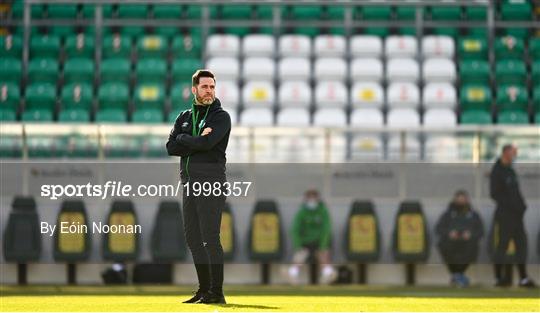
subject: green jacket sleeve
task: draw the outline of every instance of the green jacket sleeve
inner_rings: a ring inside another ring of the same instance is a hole
[[[298,212],[297,212],[293,221],[291,232],[293,241],[293,247],[295,251],[301,248],[302,244],[301,236],[300,231],[301,224],[303,213],[302,207],[301,207]]]
[[[323,226],[319,249],[324,250],[329,249],[330,245],[331,237],[331,222],[329,213],[327,208],[324,204],[320,204],[322,205],[323,213]]]

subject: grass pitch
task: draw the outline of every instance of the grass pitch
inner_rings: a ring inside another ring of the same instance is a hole
[[[191,296],[191,288],[175,286],[125,286],[119,287],[97,286],[30,286],[26,287],[0,286],[0,311],[30,311],[34,312],[69,311],[100,311],[119,312],[130,311],[137,312],[174,311],[178,312],[187,311],[214,312],[257,311],[317,312],[324,311],[348,312],[369,311],[435,311],[458,312],[498,311],[513,312],[517,311],[540,312],[540,290],[526,290],[514,288],[502,289],[479,287],[460,289],[441,287],[407,287],[353,286],[305,286],[299,287],[277,286],[226,286],[225,291],[228,304],[223,305],[182,304],[181,301]]]

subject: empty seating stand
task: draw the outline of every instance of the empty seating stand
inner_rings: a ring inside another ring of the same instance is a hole
[[[88,260],[92,246],[91,239],[92,230],[88,220],[84,203],[78,200],[67,200],[62,203],[57,219],[57,231],[55,231],[54,244],[54,258],[56,262],[67,262],[67,274],[68,284],[76,284],[76,263]],[[67,231],[71,225],[75,231],[63,232],[61,230],[63,226]]]
[[[256,203],[251,219],[248,235],[248,247],[249,255],[251,260],[262,264],[261,273],[261,282],[264,284],[270,284],[270,263],[274,261],[278,261],[282,259],[284,251],[283,227],[278,208],[276,202],[272,200],[261,200]]]
[[[4,234],[3,249],[6,262],[18,264],[17,271],[18,275],[17,280],[19,284],[27,284],[27,263],[38,261],[41,254],[41,236],[40,231],[39,216],[37,212],[36,203],[33,197],[19,196],[15,196],[12,202],[12,210],[9,215],[6,228]]]

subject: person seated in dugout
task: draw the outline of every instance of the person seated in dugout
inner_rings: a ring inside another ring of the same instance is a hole
[[[306,263],[310,257],[315,257],[320,265],[321,271],[319,280],[323,283],[331,283],[336,277],[336,273],[330,262],[331,222],[329,213],[325,204],[321,199],[317,190],[309,190],[305,192],[304,200],[295,216],[292,226],[291,232],[293,241],[294,252],[293,259],[293,263],[288,269],[288,276],[292,284],[298,283],[301,265]]]
[[[460,287],[465,287],[469,285],[469,278],[464,274],[470,263],[475,262],[479,251],[479,241],[483,235],[483,225],[480,216],[473,210],[468,193],[463,190],[458,190],[455,194],[447,209],[438,220],[436,227],[436,233],[439,239],[438,246],[441,255],[451,274],[451,284]]]

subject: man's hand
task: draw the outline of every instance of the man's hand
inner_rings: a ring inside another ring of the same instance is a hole
[[[204,129],[201,135],[202,136],[204,136],[210,134],[212,132],[212,128],[208,127],[204,128]]]
[[[469,240],[471,238],[471,234],[470,231],[466,230],[462,233],[462,238],[465,240]]]
[[[449,235],[450,239],[455,240],[459,238],[459,235],[457,231],[455,230],[453,230],[449,232]]]

